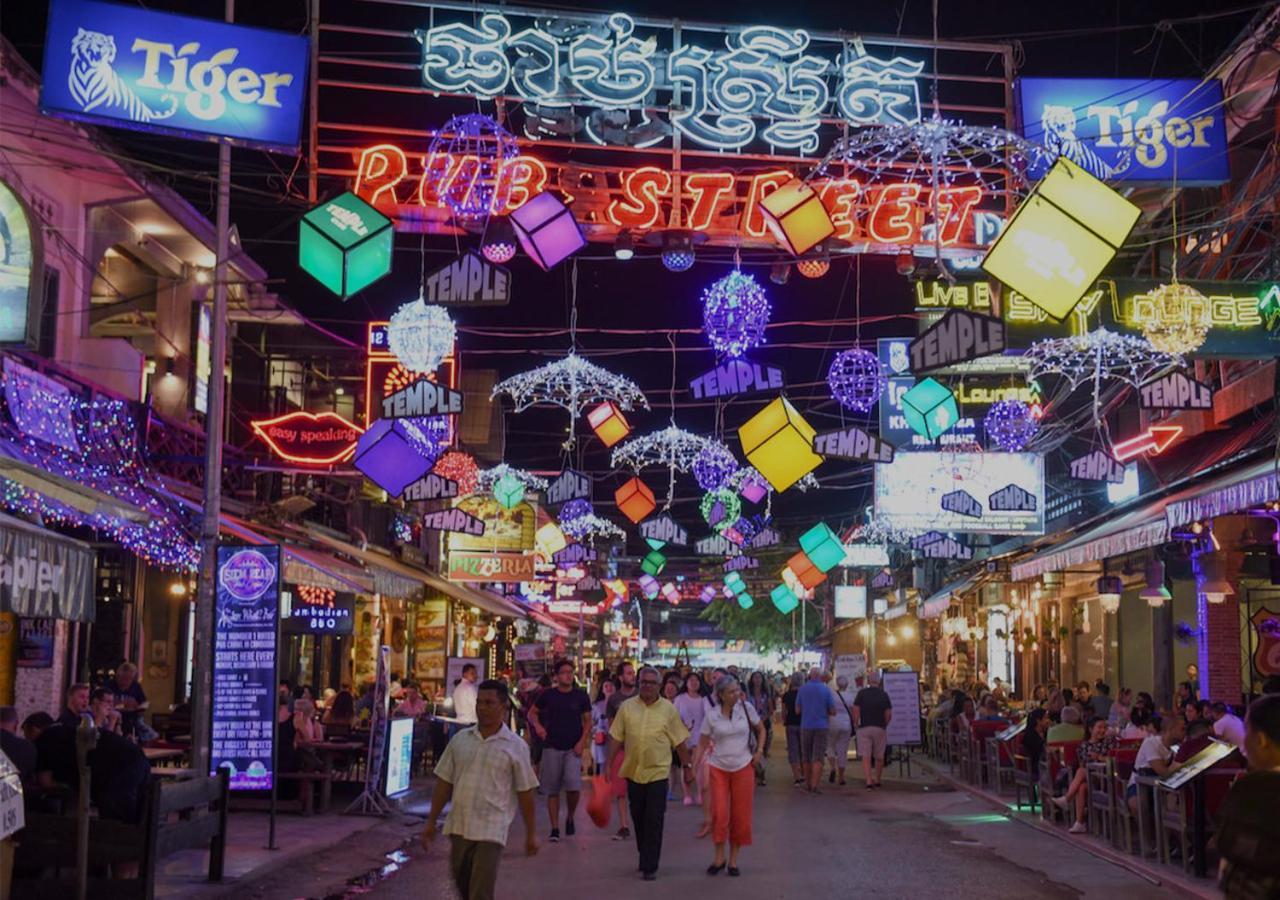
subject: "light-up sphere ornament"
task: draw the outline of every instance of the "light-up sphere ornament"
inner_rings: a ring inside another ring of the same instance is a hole
[[[517,251],[517,238],[509,220],[505,216],[492,218],[488,221],[481,245],[481,252],[485,259],[492,263],[500,265],[510,261],[515,255]]]
[[[991,406],[983,421],[984,429],[989,441],[993,442],[1000,450],[1007,452],[1018,452],[1026,447],[1039,430],[1039,421],[1035,418],[1029,405],[1019,399],[1005,399],[997,402]]]
[[[704,330],[711,345],[721,357],[737,358],[747,351],[762,344],[770,314],[770,306],[765,292],[751,275],[734,270],[705,289],[702,297]]]
[[[706,522],[718,533],[722,533],[733,525],[740,518],[741,510],[741,502],[739,497],[734,491],[723,489],[706,492],[700,504],[700,512]]]
[[[402,306],[391,318],[387,330],[388,345],[391,351],[405,367],[411,371],[421,373],[433,373],[453,350],[456,338],[455,325],[443,307],[427,304],[421,297]]]
[[[562,524],[577,518],[593,514],[594,510],[591,502],[583,498],[574,498],[564,503],[560,510],[558,518]]]
[[[830,260],[824,257],[817,257],[799,260],[795,264],[796,270],[804,277],[810,279],[818,279],[825,275],[830,269]]]
[[[479,471],[476,459],[466,452],[453,450],[445,453],[437,460],[433,469],[434,473],[457,483],[459,496],[469,495],[475,492],[478,485]]]
[[[1171,354],[1180,355],[1193,353],[1203,345],[1210,327],[1209,300],[1194,287],[1175,281],[1158,287],[1148,295],[1150,306],[1142,326],[1142,334],[1156,350]]]
[[[665,268],[674,273],[679,273],[687,271],[693,266],[696,259],[696,253],[692,248],[680,247],[669,247],[661,252],[661,260]]]
[[[694,477],[700,487],[705,491],[712,491],[724,486],[731,476],[740,466],[730,450],[718,442],[709,442],[695,457],[692,467]]]
[[[855,348],[842,351],[835,357],[829,369],[827,381],[833,397],[842,407],[859,412],[866,413],[876,404],[883,392],[887,382],[881,363],[875,353],[861,348]]]
[[[427,147],[425,176],[428,192],[434,194],[460,219],[482,218],[505,208],[509,200],[512,180],[502,176],[505,165],[520,154],[516,139],[489,116],[474,113],[452,117],[435,135]]]

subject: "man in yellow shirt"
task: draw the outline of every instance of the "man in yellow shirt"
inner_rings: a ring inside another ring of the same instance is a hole
[[[686,783],[693,779],[693,770],[686,744],[690,735],[673,704],[659,696],[660,676],[656,669],[646,666],[639,671],[639,694],[622,703],[611,727],[606,772],[611,772],[616,755],[621,749],[625,756],[618,775],[626,779],[630,812],[634,824],[639,857],[639,868],[644,880],[654,880],[659,863],[667,798],[667,783],[673,751],[678,755]]]

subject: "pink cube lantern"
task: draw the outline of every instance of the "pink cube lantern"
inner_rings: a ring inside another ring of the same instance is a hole
[[[545,192],[532,198],[512,212],[509,216],[521,246],[541,269],[549,270],[585,245],[586,239],[567,205],[555,193]]]

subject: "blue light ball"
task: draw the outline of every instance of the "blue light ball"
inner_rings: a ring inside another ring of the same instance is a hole
[[[875,354],[865,349],[854,348],[839,352],[833,361],[828,373],[828,385],[834,399],[845,408],[863,413],[870,411],[882,394],[887,382],[881,363]]]

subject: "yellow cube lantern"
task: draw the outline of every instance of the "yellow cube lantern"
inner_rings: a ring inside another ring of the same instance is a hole
[[[835,233],[835,227],[817,192],[807,183],[799,178],[792,178],[758,202],[762,213],[777,237],[796,256],[802,255]]]
[[[1059,320],[1066,317],[1099,277],[1132,230],[1140,214],[1139,208],[1101,181],[1065,158],[1061,158],[1022,204],[981,263],[983,269]]]
[[[557,524],[549,522],[536,530],[535,535],[535,545],[537,552],[541,554],[546,561],[550,561],[554,555],[564,549],[568,542],[563,532]]]
[[[653,493],[647,485],[637,477],[633,477],[615,492],[615,500],[620,511],[633,523],[639,523],[656,508],[656,501]]]
[[[630,433],[631,427],[619,409],[610,401],[606,401],[589,412],[587,416],[590,426],[606,448],[611,447],[624,438]]]
[[[805,475],[815,469],[824,459],[812,450],[815,430],[784,397],[779,396],[739,428],[738,432],[743,451],[748,461],[779,492],[784,491]]]

